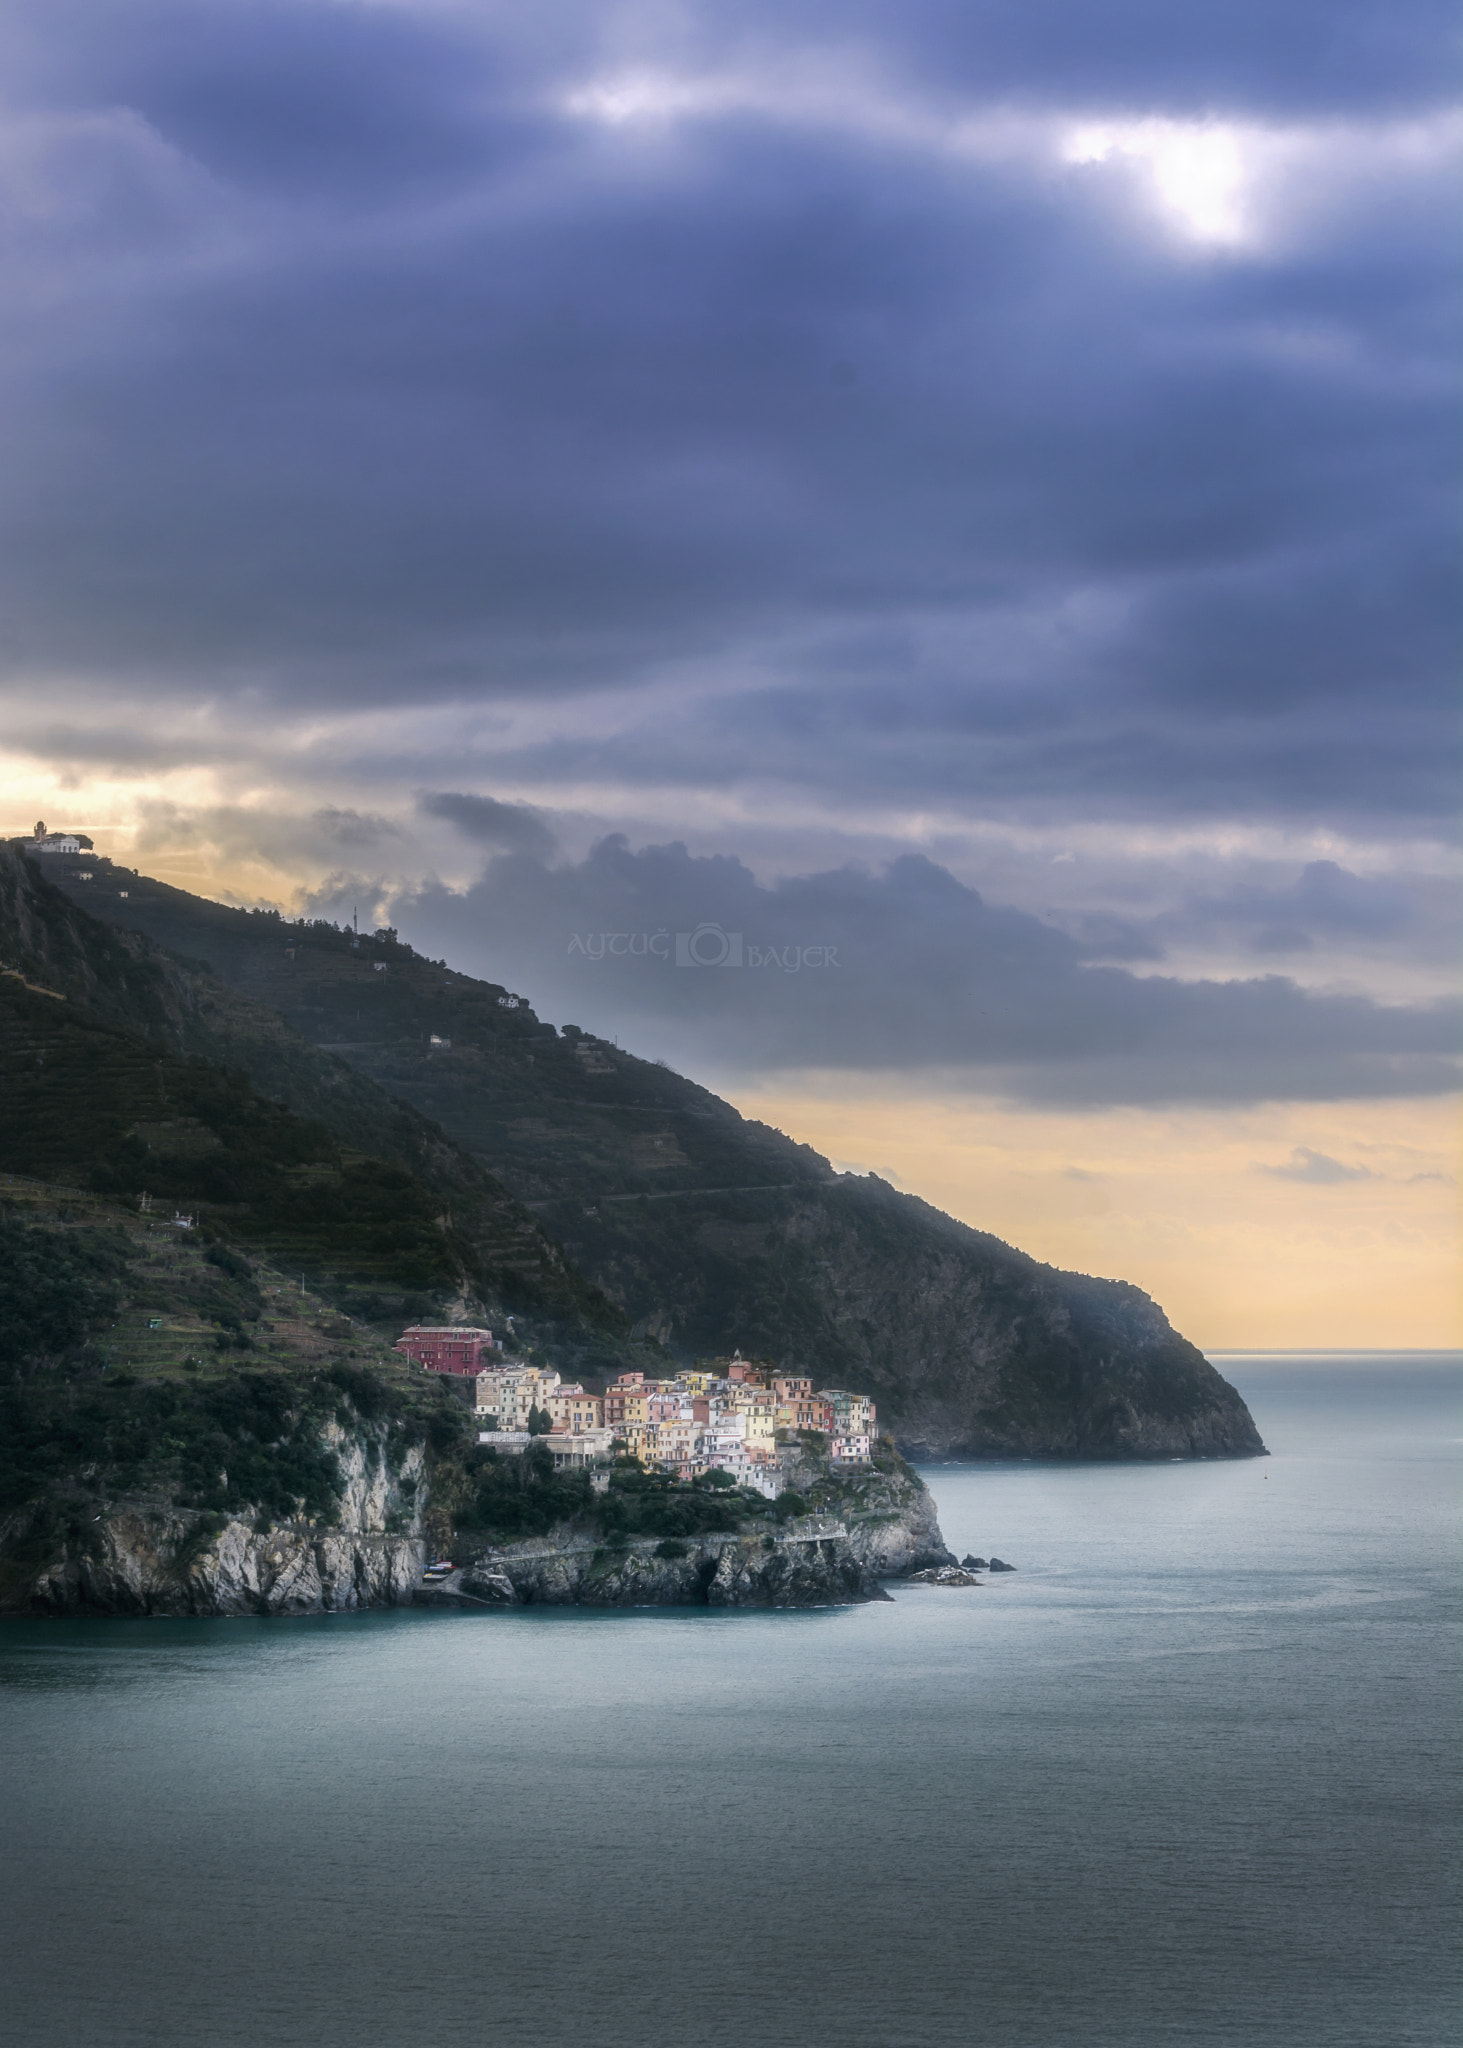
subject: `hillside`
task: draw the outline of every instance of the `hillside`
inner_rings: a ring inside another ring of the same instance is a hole
[[[426,1118],[293,1031],[278,1015],[234,993],[196,964],[175,959],[143,935],[109,929],[74,906],[32,862],[0,847],[0,1169],[126,1198],[203,1210],[229,1235],[258,1245],[385,1328],[458,1299],[497,1316],[513,1311],[564,1342],[598,1347],[604,1365],[623,1362],[624,1318],[598,1290],[586,1284],[535,1216]]]
[[[263,1589],[283,1576],[266,1562],[321,1531],[346,1527],[369,1539],[349,1567],[367,1589],[406,1583],[419,1567],[423,1467],[431,1445],[455,1445],[467,1414],[382,1345],[268,1262],[91,1195],[0,1176],[0,1610],[194,1611],[195,1583],[212,1546],[236,1517],[244,1518],[261,1551]],[[142,1581],[151,1573],[157,1598],[144,1595]]]
[[[257,1087],[314,1116],[320,1081],[311,1059],[332,1059],[429,1119],[525,1205],[578,1270],[618,1306],[634,1331],[684,1357],[745,1348],[873,1393],[907,1453],[938,1456],[1170,1457],[1255,1455],[1264,1449],[1241,1399],[1135,1286],[1060,1272],[875,1180],[835,1175],[827,1161],[670,1071],[566,1027],[557,1032],[514,993],[422,958],[389,933],[367,937],[211,903],[95,858],[51,857],[45,872],[71,900],[117,931],[138,932],[205,967],[175,968],[248,1000],[251,1018],[281,1020],[294,1031],[229,1025],[232,1054]]]
[[[306,1612],[398,1603],[418,1597],[430,1546],[473,1560],[482,1582],[461,1599],[479,1605],[534,1599],[585,1604],[818,1605],[882,1597],[876,1576],[946,1559],[931,1501],[921,1483],[886,1449],[876,1470],[844,1478],[815,1464],[803,1496],[786,1493],[775,1503],[728,1485],[683,1484],[624,1461],[597,1491],[585,1472],[556,1473],[544,1448],[506,1459],[477,1443],[474,1417],[444,1382],[413,1367],[282,1269],[207,1234],[80,1192],[0,1175],[0,1613],[208,1614]]]

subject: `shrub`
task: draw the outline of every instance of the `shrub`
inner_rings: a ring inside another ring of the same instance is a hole
[[[249,1260],[225,1244],[215,1243],[209,1246],[205,1254],[208,1262],[234,1279],[247,1279],[253,1276],[254,1268]]]
[[[92,1228],[61,1232],[0,1217],[0,1371],[21,1372],[39,1358],[64,1359],[81,1347],[89,1331],[116,1318],[121,1298],[120,1284],[129,1265],[131,1248],[122,1233]]]
[[[93,1467],[111,1493],[168,1487],[182,1504],[218,1513],[250,1506],[284,1520],[302,1514],[333,1522],[343,1485],[338,1459],[319,1442],[324,1410],[315,1392],[277,1373],[245,1372],[213,1380],[129,1383],[116,1374],[73,1402],[56,1387],[13,1386],[0,1394],[0,1513],[68,1482],[77,1471]]]

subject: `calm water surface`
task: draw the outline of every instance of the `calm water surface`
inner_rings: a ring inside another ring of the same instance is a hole
[[[897,1588],[895,1605],[813,1614],[397,1613],[300,1621],[23,1623],[0,1628],[4,1972],[0,2041],[83,2048],[441,2048],[511,2042],[518,2048],[1221,2048],[1453,2048],[1459,2033],[1457,1710],[1460,1361],[1225,1359],[1275,1455],[1265,1461],[1098,1469],[941,1467],[929,1471],[948,1541],[1021,1567],[975,1591]]]

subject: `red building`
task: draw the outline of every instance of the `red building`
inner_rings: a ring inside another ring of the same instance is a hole
[[[395,1350],[432,1372],[473,1377],[487,1365],[493,1364],[493,1336],[490,1330],[466,1326],[433,1326],[413,1325],[408,1328],[394,1346]]]

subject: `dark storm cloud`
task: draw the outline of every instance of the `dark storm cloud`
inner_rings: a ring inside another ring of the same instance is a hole
[[[1456,962],[1457,904],[1454,885],[1443,877],[1402,872],[1373,876],[1360,875],[1331,860],[1319,860],[1282,872],[1275,863],[1219,889],[1179,891],[1175,901],[1146,918],[1107,913],[1067,913],[1060,920],[1089,959],[1148,961],[1164,959],[1177,950],[1189,952],[1238,947],[1261,956],[1324,955],[1330,960],[1389,955],[1395,963]]]
[[[335,847],[349,851],[359,851],[374,848],[382,843],[400,837],[399,829],[392,820],[351,810],[329,807],[316,811],[314,821],[328,841]]]
[[[266,712],[536,698],[561,705],[555,738],[501,750],[515,780],[596,773],[696,790],[746,779],[1020,811],[1447,819],[1452,803],[1448,277],[1432,222],[1447,175],[1436,123],[1453,56],[1440,7],[1117,5],[687,8],[648,27],[639,10],[238,4],[41,7],[12,8],[0,36],[12,107],[10,295],[0,389],[14,423],[0,493],[6,659],[20,689],[83,673],[150,701],[252,693]],[[1067,163],[1042,121],[1152,118],[1269,123],[1280,136],[1255,186],[1269,239],[1210,246],[1165,226],[1140,163]],[[654,685],[686,672],[698,683],[674,716],[634,712],[592,746],[573,738],[576,693]],[[590,87],[649,69],[687,82],[692,112],[657,123],[597,117]],[[1013,141],[961,144],[960,121],[1038,123]],[[453,778],[453,744],[412,777]]]
[[[1405,930],[1414,919],[1406,888],[1386,878],[1364,878],[1349,872],[1332,860],[1307,863],[1297,880],[1287,888],[1234,888],[1221,894],[1192,896],[1184,912],[1189,924],[1247,929],[1256,950],[1275,953],[1310,950],[1320,939],[1386,940]]]
[[[657,706],[654,717],[606,740],[565,733],[519,749],[513,758],[515,777],[580,780],[596,772],[630,788],[692,782],[727,790],[747,782],[803,784],[826,801],[932,803],[1054,826],[1093,814],[1131,821],[1151,816],[1329,818],[1373,829],[1448,831],[1456,814],[1458,769],[1453,717],[1407,705],[1299,707],[1277,703],[1268,713],[1216,705],[1203,717],[1179,699],[1144,713],[1115,689],[1106,693],[1078,650],[1069,657],[1063,691],[1045,679],[1031,686],[955,684],[943,669],[931,680],[912,642],[905,653],[888,655],[879,680],[701,698],[689,713]]]
[[[501,857],[464,893],[433,885],[395,897],[391,918],[414,944],[531,994],[545,1015],[627,1035],[637,1047],[681,1049],[745,1073],[803,1067],[942,1072],[967,1086],[1049,1103],[1240,1101],[1436,1093],[1458,1084],[1459,1014],[1451,1004],[1381,1005],[1363,997],[1310,993],[1278,974],[1243,980],[1187,982],[1086,963],[1080,944],[1027,912],[994,906],[928,859],[905,856],[877,875],[849,868],[762,885],[736,858],[692,856],[681,844],[636,849],[612,835],[580,862],[553,866],[527,855]]]
[[[555,835],[532,807],[502,802],[484,795],[440,792],[423,794],[418,800],[418,809],[422,814],[450,822],[473,843],[503,852],[524,853],[542,858],[552,854],[557,846]]]
[[[1217,0],[1175,9],[1158,0],[1122,0],[1099,8],[1074,7],[1065,0],[1011,0],[971,8],[965,0],[913,0],[897,9],[899,36],[953,90],[982,91],[995,69],[1007,93],[1122,106],[1139,97],[1198,112],[1238,106],[1275,113],[1412,103],[1437,92],[1440,67],[1456,45],[1456,17],[1440,0],[1394,9],[1381,9],[1367,0],[1292,0],[1282,8],[1263,0],[1240,6]],[[877,39],[888,38],[895,11],[881,0],[839,7],[839,24]],[[829,17],[824,0],[800,0],[777,11],[791,35],[826,33]]]

